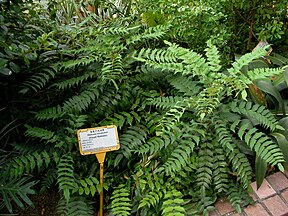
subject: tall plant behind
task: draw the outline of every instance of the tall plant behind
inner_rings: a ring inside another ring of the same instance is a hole
[[[1,196],[1,207],[6,206],[10,213],[12,212],[13,202],[17,204],[20,208],[24,209],[27,204],[33,207],[33,204],[29,198],[29,194],[36,194],[32,187],[36,185],[39,181],[28,176],[24,173],[31,173],[33,169],[37,169],[41,172],[41,167],[45,167],[46,163],[48,159],[46,154],[33,154],[34,159],[40,162],[36,164],[30,157],[24,172],[24,167],[20,165],[21,175],[14,173],[7,167],[7,163],[11,163],[14,159],[19,158],[28,159],[20,155],[36,150],[34,145],[34,147],[26,143],[25,137],[23,135],[25,131],[23,124],[27,122],[31,122],[33,115],[29,112],[42,103],[37,103],[29,97],[24,96],[18,93],[20,84],[23,84],[23,80],[33,72],[42,72],[42,69],[47,69],[46,63],[39,60],[39,54],[51,49],[55,49],[55,44],[50,42],[44,43],[42,39],[48,36],[43,32],[50,31],[53,27],[53,22],[46,22],[45,18],[39,15],[41,8],[37,5],[31,10],[30,0],[23,4],[7,1],[6,3],[0,2],[0,8],[1,12],[0,17],[0,88],[1,92],[0,105],[1,114],[0,121],[0,133],[1,151],[0,155],[1,159],[0,164],[1,186],[0,190]],[[42,98],[38,95],[33,98]],[[17,163],[18,159],[13,162]],[[42,155],[45,159],[41,159]]]
[[[172,26],[169,33],[172,40],[184,46],[192,47],[196,51],[202,52],[205,48],[205,42],[209,39],[213,38],[213,42],[223,49],[228,54],[230,51],[226,45],[227,41],[230,40],[231,34],[231,28],[225,24],[228,18],[228,14],[226,14],[224,9],[228,3],[221,1],[215,1],[211,2],[207,1],[174,1],[170,0],[152,1],[141,0],[138,9],[141,14],[142,22],[149,26],[154,26],[158,24],[171,23]]]
[[[138,8],[141,14],[142,21],[150,26],[169,22],[173,25],[170,32],[172,41],[180,43],[185,47],[190,47],[199,52],[203,52],[205,48],[205,42],[212,38],[215,45],[217,45],[223,56],[223,62],[228,63],[235,53],[243,54],[253,49],[260,40],[267,40],[272,44],[276,45],[284,51],[283,47],[287,46],[285,41],[287,29],[287,0],[271,1],[266,0],[264,1],[257,0],[225,1],[214,0],[204,1],[176,1],[170,0],[152,1],[140,0]]]

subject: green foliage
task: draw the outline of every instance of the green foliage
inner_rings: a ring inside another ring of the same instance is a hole
[[[5,175],[5,170],[7,174],[8,173],[10,179],[16,179],[23,176],[25,174],[31,174],[37,169],[40,173],[43,169],[48,167],[51,161],[51,159],[49,155],[46,151],[41,151],[43,152],[39,153],[36,151],[35,152],[28,154],[15,157],[9,161],[8,160],[6,165],[3,169],[3,175]]]
[[[134,122],[139,122],[141,117],[139,117],[137,113],[133,111],[130,113],[124,112],[116,113],[112,116],[109,117],[102,122],[101,123],[102,125],[113,124],[117,126],[117,127],[121,129],[123,126],[129,124],[127,125],[132,126]],[[136,127],[135,129],[137,130]]]
[[[262,159],[262,158],[257,155],[256,156],[255,165],[255,169],[256,181],[257,189],[261,186],[265,177],[267,169],[267,162]],[[280,147],[280,144],[278,141],[279,145]],[[281,150],[283,151],[282,148]]]
[[[131,207],[130,199],[128,198],[130,195],[129,190],[126,189],[124,185],[120,185],[113,191],[112,195],[111,200],[112,198],[111,207],[113,214],[118,215],[130,215]]]
[[[141,146],[146,139],[147,133],[147,131],[143,128],[134,126],[132,127],[127,128],[120,137],[120,141],[122,146],[120,152],[119,150],[119,154],[121,154],[128,159],[130,159],[132,156],[133,149],[139,147],[137,146]]]
[[[218,139],[218,140],[224,151],[226,156],[231,164],[232,166],[233,171],[237,173],[240,178],[240,180],[245,188],[247,188],[248,187],[252,177],[252,169],[249,162],[247,157],[237,148],[237,144],[233,141],[233,137],[232,136],[227,128],[226,124],[220,120],[219,119],[216,123],[215,133],[216,132]]]
[[[229,176],[229,170],[227,167],[227,161],[224,150],[221,148],[221,144],[219,145],[218,141],[212,143],[217,146],[214,148],[215,152],[214,154],[213,173],[213,184],[218,194],[224,193],[227,192],[228,188]],[[218,143],[218,147],[217,145]]]
[[[164,196],[162,191],[158,190],[158,191],[156,190],[152,190],[154,191],[149,191],[142,200],[141,200],[138,208],[143,208],[144,206],[148,206],[146,207],[151,208],[152,206],[156,207],[157,205],[158,203],[159,205],[160,200],[162,200]]]
[[[263,49],[256,49],[254,52],[248,53],[242,56],[238,59],[232,64],[233,67],[229,69],[228,68],[229,73],[233,75],[237,75],[243,67],[247,65],[254,60],[266,54],[266,51]],[[248,73],[252,73],[254,72],[250,72]]]
[[[203,148],[199,151],[199,160],[198,167],[196,175],[197,175],[197,186],[203,190],[208,189],[209,189],[212,183],[213,165],[213,151],[211,151],[211,149],[213,150],[212,143],[202,143],[201,147]]]
[[[58,215],[65,216],[78,216],[76,215],[90,216],[94,215],[94,211],[92,206],[90,202],[84,198],[79,196],[75,196],[69,200],[69,202],[66,201],[68,200],[62,199],[59,202],[56,210]]]
[[[31,127],[27,125],[27,129],[25,133],[26,136],[30,137],[39,138],[41,140],[45,140],[49,142],[55,142],[55,140],[54,136],[55,136],[54,132],[41,128],[37,127]]]
[[[6,181],[6,179],[5,178],[1,178],[0,183],[0,193],[3,199],[0,201],[3,202],[11,214],[13,210],[12,207],[11,200],[16,203],[19,207],[23,209],[25,208],[23,202],[33,207],[34,206],[32,202],[28,197],[27,195],[33,194],[37,193],[30,187],[32,187],[36,185],[38,181],[29,181],[31,178],[24,177],[19,180]]]
[[[131,0],[114,2],[108,1],[76,1],[51,1],[47,3],[33,3],[9,6],[1,5],[0,30],[0,73],[8,75],[0,81],[1,91],[6,96],[0,99],[5,107],[1,121],[0,140],[5,142],[3,153],[10,157],[0,155],[0,171],[12,182],[21,182],[27,175],[43,176],[41,191],[56,186],[61,193],[58,209],[59,215],[93,215],[90,200],[102,190],[97,179],[99,169],[95,156],[80,156],[76,133],[78,129],[114,124],[118,126],[121,150],[107,154],[105,165],[105,192],[112,200],[105,199],[114,215],[208,215],[218,197],[226,196],[238,212],[249,202],[246,192],[253,176],[252,161],[256,155],[256,179],[263,179],[264,163],[283,169],[287,146],[286,126],[280,126],[276,116],[265,107],[252,102],[250,88],[262,91],[264,104],[278,112],[285,110],[283,89],[287,88],[287,71],[285,59],[277,57],[270,60],[282,68],[268,68],[263,59],[267,52],[261,49],[254,50],[231,62],[235,50],[244,53],[252,48],[259,38],[275,42],[286,35],[283,21],[287,15],[280,2],[256,1],[225,2],[221,1],[181,1],[176,4],[172,1],[139,1],[136,6]],[[5,137],[11,125],[15,136]]]
[[[57,105],[59,106],[44,109],[36,113],[35,118],[38,120],[46,120],[53,119],[53,120],[62,116],[63,114],[62,109],[60,105]]]
[[[150,214],[154,212],[158,214],[161,214],[161,209],[163,198],[167,191],[166,188],[169,184],[164,185],[166,184],[163,183],[163,179],[158,177],[158,175],[150,175],[150,173],[146,170],[144,171],[140,170],[136,173],[137,174],[133,176],[136,182],[136,188],[134,192],[139,193],[140,197],[134,197],[133,204],[137,203],[137,209],[134,208],[134,212],[136,210],[141,214]]]
[[[61,157],[59,162],[57,166],[57,183],[59,184],[59,188],[63,193],[64,197],[67,202],[69,202],[71,190],[73,189],[74,183],[73,163],[73,159],[72,159],[71,155],[67,154]]]
[[[274,74],[274,76],[282,74],[284,72],[282,68],[272,68],[269,70],[268,70],[264,68],[256,68],[256,69],[249,71],[248,72],[247,76],[248,76],[250,80],[254,80],[268,78],[272,77]]]
[[[250,102],[245,102],[243,101],[238,104],[235,102],[231,103],[231,107],[230,109],[234,112],[236,112],[244,115],[248,117],[248,118],[252,118],[258,122],[259,124],[273,132],[274,130],[282,128],[277,121],[277,120],[273,114],[263,106],[257,104],[253,104]]]
[[[166,175],[173,175],[179,171],[183,169],[183,167],[187,166],[190,161],[191,153],[193,152],[196,142],[190,134],[183,134],[181,137],[177,138],[180,142],[174,142],[173,144],[173,148],[170,155],[164,164],[157,169],[157,172],[165,171]],[[162,142],[158,142],[154,144],[154,148],[158,144]],[[155,151],[156,152],[160,150],[160,148]],[[153,148],[153,147],[150,147],[150,149]]]
[[[185,215],[185,209],[181,206],[184,202],[183,198],[182,200],[182,193],[174,189],[171,190],[166,192],[164,196],[164,199],[162,207],[162,215],[166,216],[170,216],[174,215],[181,216]]]
[[[87,195],[95,196],[96,192],[100,192],[102,190],[100,184],[99,185],[99,180],[95,177],[91,176],[91,177],[83,179],[80,179],[79,183],[77,184],[75,181],[76,185],[74,187],[73,192],[79,191],[78,192],[80,196],[84,194],[84,192],[86,196]]]
[[[279,169],[284,172],[284,168],[282,167],[281,163],[284,162],[283,154],[280,149],[279,146],[263,133],[259,131],[255,128],[249,128],[249,124],[248,124],[243,123],[239,128],[237,134],[241,140],[245,140],[245,143],[253,150],[258,154],[258,156],[272,165],[276,165],[277,164]],[[234,124],[236,123],[242,123],[237,121],[232,124],[231,129],[234,133],[234,126],[238,124]]]
[[[253,175],[251,166],[247,157],[242,151],[243,146],[247,146],[266,162],[273,166],[277,165],[279,169],[283,171],[284,156],[277,143],[273,142],[267,133],[256,128],[258,124],[270,132],[282,128],[272,113],[265,107],[245,101],[247,97],[246,89],[250,83],[265,76],[264,70],[270,75],[275,73],[276,75],[282,70],[267,69],[259,69],[256,77],[256,68],[252,72],[248,71],[247,75],[241,70],[253,60],[262,56],[265,51],[259,50],[246,54],[232,64],[232,67],[225,72],[221,71],[218,50],[209,42],[206,51],[207,59],[188,49],[182,48],[177,45],[166,42],[169,47],[165,50],[153,49],[142,49],[135,58],[149,66],[171,73],[175,74],[180,83],[182,82],[179,76],[196,80],[200,90],[190,92],[189,88],[185,88],[185,96],[175,101],[174,97],[183,94],[183,87],[178,84],[172,84],[176,91],[160,99],[154,99],[151,103],[161,110],[164,115],[158,124],[164,136],[167,130],[174,131],[185,122],[193,121],[194,125],[190,125],[189,136],[198,136],[197,145],[197,155],[198,159],[195,184],[200,192],[196,207],[197,211],[207,215],[212,208],[214,198],[211,194],[216,193],[229,195],[228,186],[231,181],[230,173],[236,176],[243,190],[248,188]],[[177,144],[171,151],[171,159],[166,162],[170,165],[165,167],[167,175],[175,175],[185,166],[191,152],[195,151],[195,145],[190,145],[191,149],[186,147],[184,143]],[[232,98],[238,96],[240,102]],[[215,137],[219,144],[212,141]],[[235,208],[239,209],[240,205],[235,204]],[[176,140],[182,139],[176,136]]]
[[[231,184],[229,185],[228,186],[228,195],[227,197],[230,202],[234,208],[235,208],[238,213],[242,213],[242,207],[246,206],[247,205],[252,202],[252,199],[247,192],[248,191],[244,191],[239,185],[235,184]]]
[[[63,111],[70,112],[79,112],[84,111],[88,108],[90,104],[96,100],[100,93],[98,90],[99,90],[98,86],[90,86],[92,87],[79,93],[79,95],[75,95],[70,98],[66,101],[64,103],[62,109],[63,107]]]
[[[287,150],[288,148],[286,135],[284,134],[287,134],[287,130],[283,131],[280,132],[282,133],[272,133],[271,136],[278,142],[279,146],[283,153],[285,160],[285,164],[284,162],[285,168],[287,168],[288,158],[288,154]],[[284,118],[279,121],[283,120],[286,121],[287,121],[287,117]]]
[[[41,187],[40,192],[44,192],[45,190],[50,189],[55,185],[57,179],[57,175],[56,170],[52,169],[49,169],[44,177],[44,179],[41,183]]]
[[[215,201],[215,198],[208,196],[206,196],[206,193],[204,188],[202,188],[199,195],[199,193],[195,193],[200,197],[200,199],[196,208],[197,210],[194,212],[192,213],[196,214],[200,212],[203,212],[203,215],[208,216],[210,211],[214,209],[214,207],[212,206]]]
[[[23,87],[22,88],[19,92],[24,94],[28,92],[29,90],[33,90],[35,92],[40,89],[44,87],[49,81],[50,79],[55,77],[55,70],[52,66],[51,68],[45,68],[44,67],[43,72],[41,72],[31,76],[28,80],[23,83]]]

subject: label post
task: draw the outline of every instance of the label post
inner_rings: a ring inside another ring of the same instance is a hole
[[[100,185],[102,189],[100,193],[100,203],[99,216],[103,216],[103,201],[104,179],[104,163],[106,155],[106,152],[117,150],[121,147],[120,146],[117,129],[116,125],[111,125],[109,126],[99,127],[93,128],[81,129],[77,131],[78,140],[80,153],[83,155],[95,154],[98,161],[100,165]]]
[[[100,184],[102,191],[100,193],[100,205],[99,216],[103,216],[103,198],[104,182],[104,164],[106,153],[107,152],[105,152],[101,153],[95,154],[98,161],[100,165]]]

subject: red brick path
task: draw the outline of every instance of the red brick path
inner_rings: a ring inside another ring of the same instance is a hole
[[[255,181],[251,185],[253,189],[253,194],[251,194],[254,201],[254,203],[243,210],[242,214],[238,214],[227,200],[218,200],[215,206],[215,210],[208,215],[213,216],[240,216],[238,215],[247,216],[288,216],[288,172],[283,173],[278,172],[264,179],[263,183],[259,189],[257,190]]]

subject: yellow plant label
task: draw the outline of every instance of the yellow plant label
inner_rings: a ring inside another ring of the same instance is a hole
[[[92,128],[81,129],[77,131],[79,146],[80,153],[83,155],[94,154],[112,151],[117,150],[120,148],[120,144],[118,136],[117,127],[114,125],[109,125],[111,126],[107,126]]]

